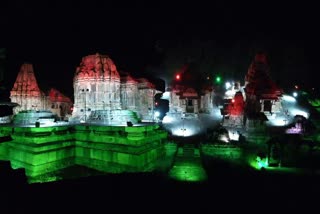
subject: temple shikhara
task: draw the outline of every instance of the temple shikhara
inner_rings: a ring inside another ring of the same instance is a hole
[[[282,89],[279,88],[272,80],[270,76],[269,70],[270,70],[269,66],[267,62],[266,54],[257,54],[252,62],[249,67],[248,72],[245,77],[245,94],[247,103],[246,108],[247,114],[251,116],[253,114],[259,112],[263,112],[268,115],[279,112],[281,108],[280,99],[283,93]]]
[[[19,72],[13,87],[11,91],[10,96],[11,101],[19,104],[19,106],[14,109],[15,113],[18,113],[19,111],[28,110],[32,110],[45,109],[47,108],[46,103],[46,95],[39,89],[37,81],[35,77],[33,66],[32,64],[27,64],[27,63],[22,65]]]

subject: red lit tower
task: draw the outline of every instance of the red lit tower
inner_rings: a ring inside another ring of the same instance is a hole
[[[254,59],[250,65],[247,73],[245,77],[245,84],[246,106],[246,112],[250,115],[254,115],[260,112],[263,112],[267,114],[271,114],[278,111],[280,103],[279,104],[279,99],[283,93],[281,89],[272,81],[269,71],[270,69],[268,64],[266,55],[263,53],[259,53],[255,55]]]

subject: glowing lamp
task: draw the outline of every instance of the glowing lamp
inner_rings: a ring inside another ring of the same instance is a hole
[[[176,76],[176,80],[180,80],[181,78],[180,74],[177,74]]]

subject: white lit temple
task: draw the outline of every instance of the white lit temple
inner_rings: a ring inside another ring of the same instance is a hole
[[[187,70],[172,82],[169,87],[166,88],[166,92],[162,95],[162,99],[165,99],[169,101],[169,109],[162,121],[165,129],[175,136],[180,136],[185,137],[197,135],[206,132],[207,128],[214,126],[222,119],[218,108],[213,107],[214,91],[211,83],[205,82],[201,79],[200,75],[191,70]]]
[[[140,120],[152,121],[154,116],[154,95],[160,92],[156,90],[154,85],[144,78],[140,79],[135,79],[126,73],[119,73],[113,61],[106,55],[102,55],[98,54],[83,57],[80,65],[76,70],[74,78],[74,107],[72,115],[72,121],[77,121],[91,123],[103,123],[117,125],[125,125],[127,122],[136,123]]]

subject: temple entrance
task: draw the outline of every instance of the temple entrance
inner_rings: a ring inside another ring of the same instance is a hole
[[[186,110],[187,113],[194,113],[194,109],[193,100],[192,99],[188,99],[187,101]]]
[[[272,108],[272,105],[271,100],[264,100],[263,111],[267,112],[271,112]]]

